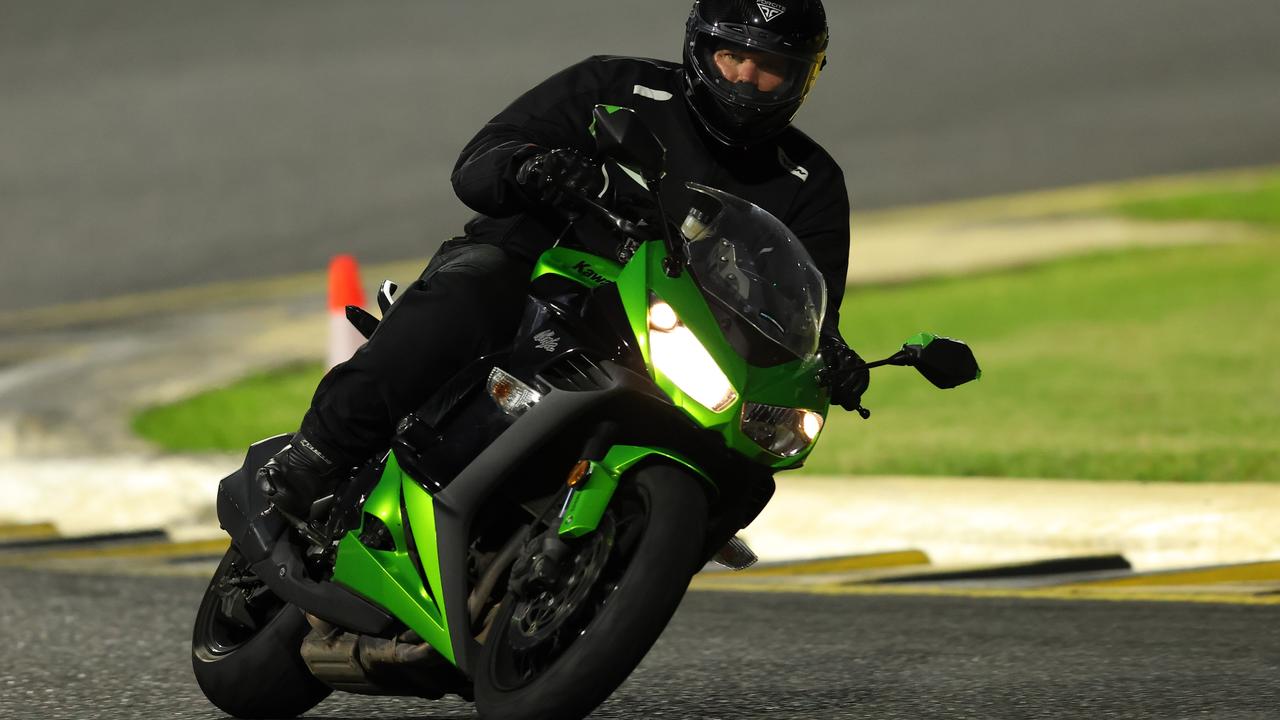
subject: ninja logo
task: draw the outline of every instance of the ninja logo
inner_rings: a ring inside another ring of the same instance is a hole
[[[768,0],[759,0],[757,4],[766,22],[770,22],[785,13],[786,9],[782,4]]]
[[[573,269],[584,277],[598,284],[608,283],[608,279],[598,273],[585,261],[580,261]]]
[[[547,352],[554,352],[561,341],[552,330],[547,330],[533,336],[536,346],[540,349]]]

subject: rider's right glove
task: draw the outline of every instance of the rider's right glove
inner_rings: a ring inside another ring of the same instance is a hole
[[[837,335],[825,334],[820,339],[820,353],[825,365],[820,381],[830,389],[831,402],[851,411],[861,409],[861,397],[869,387],[870,378],[868,369],[859,366],[864,364],[862,358]]]
[[[561,148],[538,153],[530,156],[520,165],[515,178],[517,183],[533,203],[550,206],[559,206],[575,194],[595,199],[601,197],[607,186],[606,177],[602,168],[590,158],[573,149]]]

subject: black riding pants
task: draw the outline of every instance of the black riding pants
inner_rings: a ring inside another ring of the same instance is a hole
[[[425,402],[444,383],[473,360],[509,342],[522,313],[532,265],[496,246],[458,239],[444,243],[416,282],[401,291],[370,339],[349,360],[332,368],[319,384],[300,430],[310,441],[352,463],[386,447],[399,420]]]

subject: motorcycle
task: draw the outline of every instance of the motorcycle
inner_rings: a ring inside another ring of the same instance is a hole
[[[663,631],[695,575],[712,557],[733,568],[747,567],[756,557],[734,534],[752,521],[774,493],[774,473],[799,467],[818,441],[830,407],[818,347],[826,299],[824,281],[795,235],[765,210],[715,188],[688,182],[695,200],[679,228],[630,220],[596,200],[579,197],[580,207],[602,221],[620,238],[616,258],[555,246],[542,255],[533,272],[526,314],[509,349],[474,362],[400,423],[388,451],[355,469],[333,494],[315,501],[307,518],[287,517],[259,493],[254,475],[290,438],[272,437],[249,447],[242,467],[219,483],[216,514],[232,540],[201,601],[193,631],[192,658],[197,681],[210,702],[235,717],[290,717],[305,712],[334,691],[433,698],[452,693],[475,702],[480,718],[524,719],[585,717],[628,677]],[[599,106],[592,117],[599,157],[646,188],[664,218],[660,193],[666,154],[659,140],[626,108]],[[938,387],[952,387],[980,376],[971,351],[961,342],[920,333],[889,358],[865,364],[914,366]],[[354,307],[347,314],[367,337],[380,321]],[[395,291],[388,282],[378,296],[384,315]]]

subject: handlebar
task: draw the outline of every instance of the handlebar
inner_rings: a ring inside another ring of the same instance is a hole
[[[572,204],[589,209],[628,239],[640,243],[653,239],[652,235],[637,224],[622,217],[593,199],[575,191],[566,189],[563,194],[572,200]],[[667,253],[663,266],[668,277],[678,277],[684,268],[686,261],[683,247],[677,244],[668,221],[659,188],[655,186],[648,189],[657,206]]]

